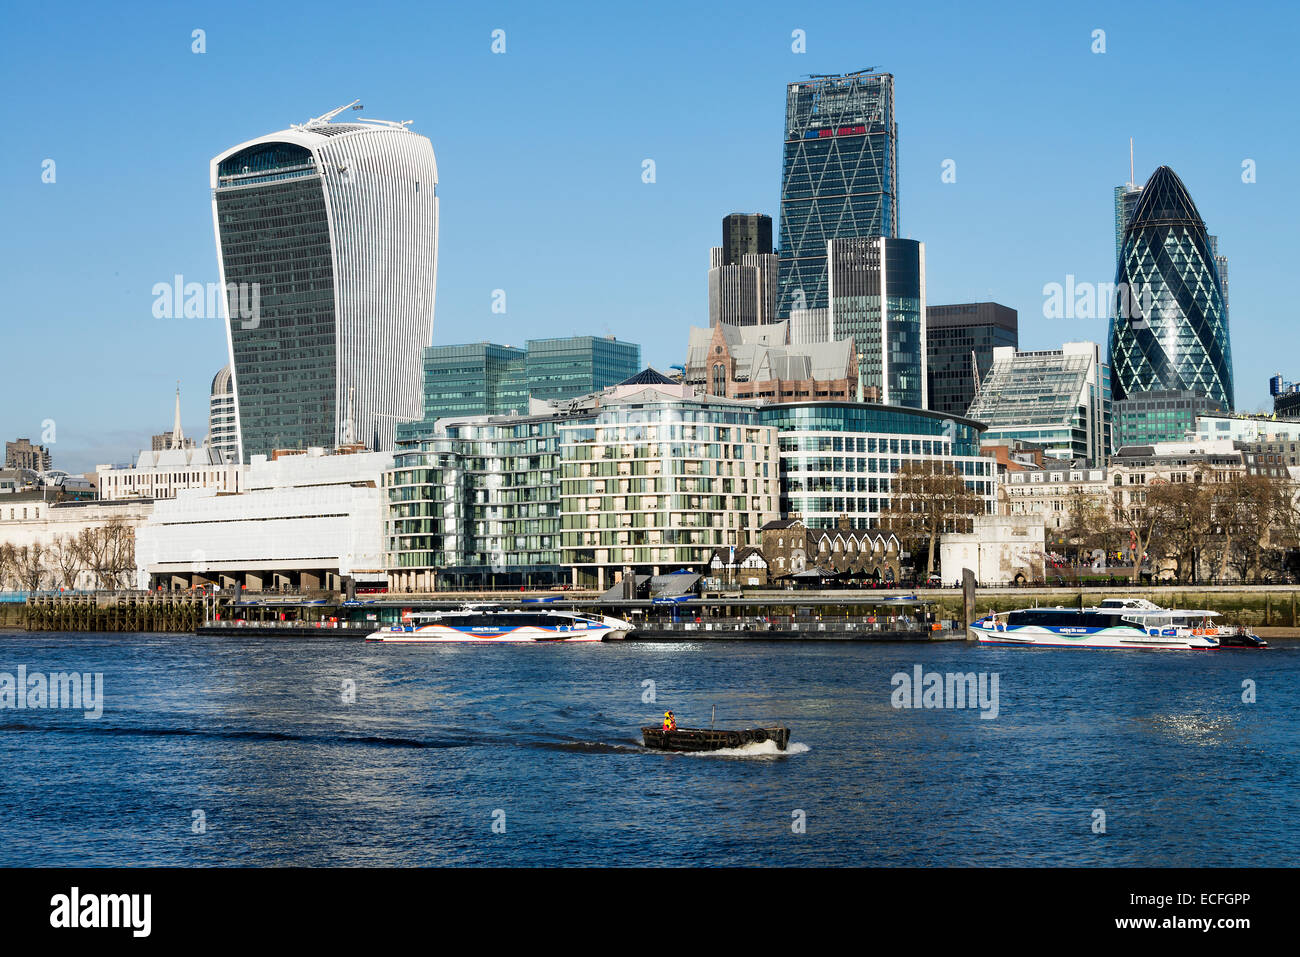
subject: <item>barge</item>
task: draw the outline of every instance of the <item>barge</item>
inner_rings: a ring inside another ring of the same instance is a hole
[[[790,728],[778,727],[737,730],[694,729],[682,728],[666,731],[660,727],[641,727],[645,748],[656,750],[688,752],[699,752],[738,748],[754,743],[774,742],[779,750],[785,751],[789,742]]]

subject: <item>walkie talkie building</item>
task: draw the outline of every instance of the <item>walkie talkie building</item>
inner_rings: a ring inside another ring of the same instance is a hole
[[[1161,165],[1147,181],[1125,230],[1116,279],[1121,296],[1110,324],[1109,357],[1113,395],[1117,400],[1155,391],[1174,391],[1204,394],[1231,410],[1234,400],[1228,321],[1221,279],[1204,222],[1180,178],[1169,168]]]
[[[233,147],[211,160],[213,214],[221,282],[227,291],[228,344],[237,409],[241,460],[279,448],[330,447],[352,441],[377,449],[392,449],[396,423],[420,418],[422,410],[422,351],[431,341],[435,297],[438,214],[436,158],[429,140],[400,124],[382,121],[330,122],[344,108]]]
[[[831,240],[898,236],[897,161],[897,129],[894,118],[894,79],[891,74],[864,71],[836,76],[817,76],[788,84],[779,233],[780,272],[777,317],[787,319],[792,310],[820,309],[828,307],[827,242]]]

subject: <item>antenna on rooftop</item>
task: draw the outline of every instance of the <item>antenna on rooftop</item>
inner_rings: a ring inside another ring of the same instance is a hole
[[[327,124],[336,116],[349,109],[361,109],[360,99],[354,99],[352,102],[339,107],[326,113],[321,116],[310,119],[305,124],[291,124],[291,129],[304,129]]]

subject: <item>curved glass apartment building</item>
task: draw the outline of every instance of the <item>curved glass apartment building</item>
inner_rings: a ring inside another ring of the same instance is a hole
[[[1200,392],[1231,410],[1234,400],[1229,333],[1223,286],[1205,224],[1180,178],[1168,167],[1160,166],[1147,181],[1125,230],[1116,279],[1117,290],[1116,317],[1111,319],[1108,352],[1113,398],[1118,400],[1153,391]]]
[[[392,468],[382,476],[385,503],[384,544],[389,578],[394,591],[427,591],[470,584],[503,587],[553,584],[561,578],[560,555],[559,440],[554,417],[482,418],[448,425],[443,434],[401,441]]]
[[[995,460],[980,454],[980,437],[985,425],[973,420],[920,409],[842,402],[808,402],[767,406],[759,410],[759,421],[776,428],[781,470],[781,512],[787,516],[798,515],[808,528],[834,528],[840,515],[845,515],[854,529],[879,528],[881,513],[889,508],[892,479],[906,462],[936,461],[955,466],[965,476],[966,484],[984,499],[987,512],[995,512],[996,500]]]
[[[436,160],[430,141],[399,124],[374,121],[331,123],[335,112],[228,149],[211,160],[212,207],[221,282],[226,289],[228,341],[242,460],[280,448],[332,447],[352,440],[379,449],[392,448],[396,423],[421,417],[422,350],[431,341],[436,277],[438,208]]]

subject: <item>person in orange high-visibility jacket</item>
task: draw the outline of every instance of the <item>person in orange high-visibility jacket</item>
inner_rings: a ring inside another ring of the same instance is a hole
[[[664,732],[676,731],[676,726],[675,717],[671,711],[666,711],[664,715],[663,724],[663,728]]]

